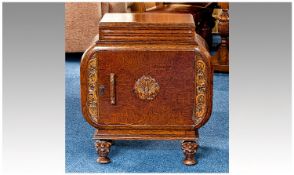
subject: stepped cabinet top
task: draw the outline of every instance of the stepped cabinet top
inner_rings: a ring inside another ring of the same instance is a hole
[[[136,41],[142,41],[163,42],[161,41],[184,42],[193,43],[195,36],[195,26],[193,16],[189,14],[183,14],[161,13],[106,13],[103,17],[99,23],[99,41],[109,41],[113,42],[120,41],[127,41],[131,42]]]

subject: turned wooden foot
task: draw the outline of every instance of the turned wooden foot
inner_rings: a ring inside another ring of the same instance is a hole
[[[195,154],[197,150],[198,146],[196,142],[194,141],[186,141],[182,142],[182,149],[184,153],[185,159],[183,161],[184,164],[187,165],[193,165],[197,163],[195,159]]]
[[[96,141],[96,150],[99,156],[97,160],[98,163],[105,164],[110,162],[110,160],[108,156],[109,152],[110,152],[110,148],[112,144],[112,142],[107,140],[100,140]]]

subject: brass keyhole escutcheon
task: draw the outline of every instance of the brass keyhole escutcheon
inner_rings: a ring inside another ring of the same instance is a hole
[[[134,87],[134,91],[139,99],[146,100],[153,100],[157,95],[159,93],[160,87],[156,80],[150,76],[146,76],[144,75],[136,81]]]

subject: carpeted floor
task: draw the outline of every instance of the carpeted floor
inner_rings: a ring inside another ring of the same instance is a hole
[[[213,108],[212,116],[206,125],[199,130],[200,137],[199,142],[199,148],[196,157],[198,164],[194,166],[186,166],[182,164],[183,155],[181,147],[180,141],[117,141],[111,148],[110,158],[112,159],[112,163],[103,165],[96,163],[97,155],[94,146],[93,140],[91,140],[94,129],[84,119],[81,112],[80,103],[80,98],[79,61],[80,55],[67,55],[66,64],[66,73],[65,77],[66,81],[66,134],[65,138],[66,142],[66,173],[78,172],[82,173],[112,173],[125,172],[134,173],[161,172],[172,173],[195,172],[220,172],[227,173],[229,170],[229,78],[228,74],[214,73],[214,85]]]

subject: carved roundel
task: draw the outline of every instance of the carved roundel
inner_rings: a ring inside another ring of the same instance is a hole
[[[144,100],[152,100],[156,97],[159,92],[160,88],[159,85],[155,79],[150,76],[147,76],[143,75],[142,77],[137,80],[134,86],[134,90],[138,98]]]

